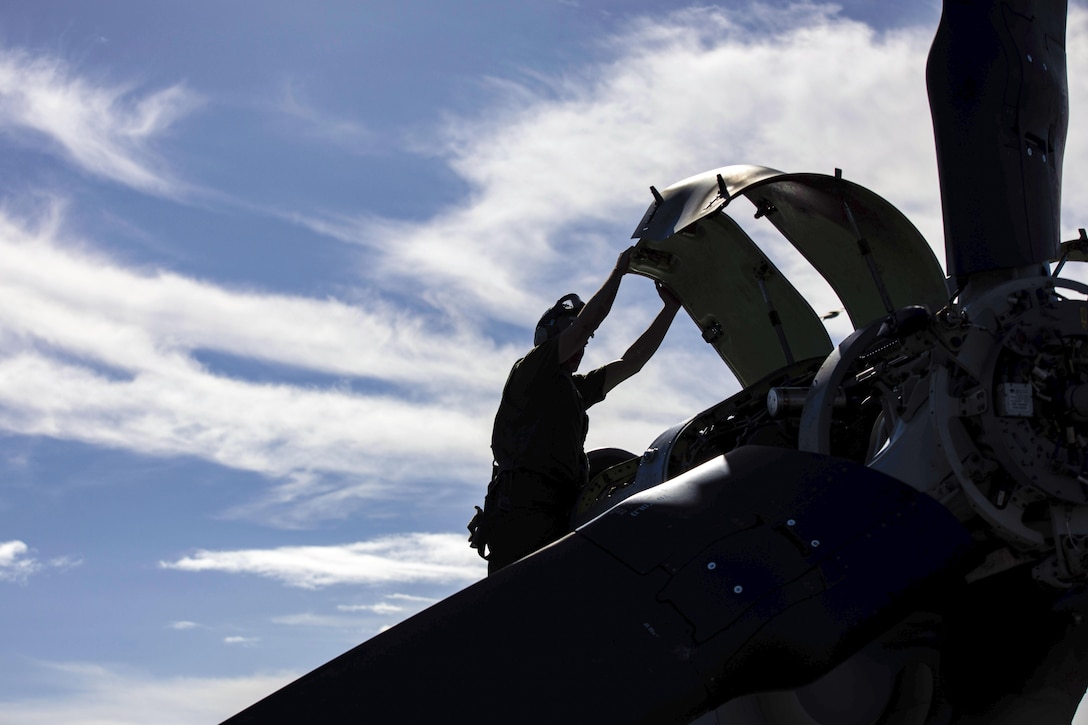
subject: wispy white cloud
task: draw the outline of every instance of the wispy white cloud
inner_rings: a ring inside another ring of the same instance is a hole
[[[236,635],[223,637],[223,642],[228,645],[249,646],[253,646],[260,642],[260,637],[251,637]]]
[[[229,551],[200,551],[173,562],[159,562],[163,568],[194,572],[216,572],[257,575],[277,580],[289,586],[311,589],[339,584],[439,583],[466,583],[478,580],[486,572],[480,561],[466,546],[464,537],[456,534],[430,534],[418,533],[336,546],[311,546]]]
[[[0,211],[0,252],[6,257],[0,280],[6,303],[0,310],[0,429],[21,434],[52,436],[158,455],[191,455],[285,480],[273,495],[277,501],[322,499],[309,507],[312,516],[324,516],[323,502],[345,515],[345,502],[362,500],[394,484],[407,461],[425,450],[430,461],[442,460],[442,473],[486,466],[486,453],[477,443],[486,439],[487,396],[498,387],[514,351],[501,348],[459,320],[401,310],[375,296],[359,304],[227,289],[172,274],[129,270],[86,250],[82,241],[64,238],[61,210],[56,209],[34,225]],[[343,384],[320,387],[251,382],[218,374],[198,361],[203,350],[313,371],[343,380]],[[352,475],[350,490],[331,490],[321,474]],[[416,472],[439,469],[417,459]],[[417,434],[423,423],[430,433],[425,441]],[[442,354],[436,355],[435,340],[442,339]]]
[[[79,565],[83,562],[78,557],[59,557],[46,560],[39,559],[33,555],[30,547],[24,542],[20,540],[13,540],[0,543],[0,582],[25,582],[29,576],[45,569],[68,569]]]
[[[141,91],[131,84],[111,85],[94,82],[78,75],[62,59],[11,49],[0,49],[0,131],[17,136],[28,133],[45,137],[50,142],[46,147],[85,172],[153,194],[175,196],[185,188],[154,149],[155,142],[168,132],[173,124],[200,104],[200,98],[181,84],[154,91]]]
[[[282,625],[302,627],[314,627],[353,631],[364,629],[365,625],[357,618],[342,616],[308,613],[276,616],[271,619],[272,623]]]
[[[220,722],[297,678],[302,672],[278,672],[231,678],[193,677],[158,678],[149,674],[91,663],[38,663],[40,667],[53,684],[53,693],[47,698],[7,698],[0,701],[4,722],[26,725],[54,725],[61,722],[70,725],[143,725],[150,723],[173,725]]]
[[[28,556],[29,548],[24,542],[17,540],[0,543],[0,581],[24,581],[28,576],[41,568],[41,564],[35,559]]]
[[[336,611],[351,613],[370,613],[382,616],[394,616],[402,618],[433,604],[440,600],[430,597],[401,593],[386,594],[381,602],[371,603],[340,604],[336,606]]]
[[[845,169],[848,177],[875,186],[914,213],[932,242],[940,244],[937,186],[923,70],[933,28],[913,28],[882,34],[837,15],[831,7],[802,4],[782,11],[761,8],[742,14],[707,6],[634,22],[625,32],[604,41],[605,61],[562,75],[536,78],[533,84],[493,80],[494,99],[485,112],[471,118],[449,118],[435,152],[471,186],[468,200],[422,224],[340,215],[312,219],[313,227],[376,251],[375,275],[425,280],[475,299],[501,319],[522,320],[540,307],[542,292],[563,277],[582,289],[594,283],[650,201],[649,184],[660,187],[700,171],[732,163],[759,163],[789,171]],[[895,154],[887,145],[895,137]]]
[[[199,623],[185,620],[171,622],[168,626],[171,629],[181,631],[195,629],[200,627]]]
[[[351,118],[336,115],[315,105],[306,95],[301,84],[294,79],[285,81],[279,100],[278,111],[291,121],[292,130],[307,138],[331,145],[354,154],[369,154],[380,150],[377,136],[365,125]]]
[[[399,593],[386,595],[386,599],[414,604],[420,604],[427,605],[435,603],[438,600],[428,597]]]
[[[84,250],[90,242],[63,232],[63,208],[55,205],[37,224],[0,210],[0,248],[7,262],[0,274],[0,283],[13,298],[0,322],[7,333],[29,341],[36,338],[63,348],[65,352],[126,371],[184,367],[195,351],[208,350],[338,375],[385,381],[399,385],[428,386],[435,390],[468,385],[491,368],[501,352],[490,341],[458,320],[433,312],[411,313],[372,293],[352,305],[332,299],[316,299],[224,288],[164,271],[135,271]],[[449,346],[439,361],[434,354],[435,338]]]
[[[311,611],[275,616],[270,619],[273,624],[290,627],[314,628],[338,631],[351,641],[358,641],[361,635],[365,637],[393,626],[437,601],[433,598],[402,594],[387,595],[380,601],[363,604],[340,604],[335,607],[335,614]],[[460,580],[446,583],[461,584]],[[418,582],[406,582],[413,585]],[[378,585],[384,582],[373,582]]]
[[[381,615],[393,615],[402,613],[406,610],[404,606],[383,602],[379,603],[363,605],[338,605],[336,610],[346,612],[369,612]]]
[[[17,433],[53,436],[159,455],[197,455],[227,466],[280,476],[309,471],[372,474],[382,461],[414,453],[419,444],[411,438],[420,420],[449,435],[429,446],[433,455],[449,454],[456,466],[466,464],[459,450],[480,433],[479,422],[463,412],[434,403],[410,404],[385,396],[354,395],[342,392],[247,383],[205,374],[163,370],[141,373],[123,380],[30,352],[0,358],[0,427]],[[28,395],[23,385],[40,385],[38,395]],[[305,475],[295,481],[305,483]]]

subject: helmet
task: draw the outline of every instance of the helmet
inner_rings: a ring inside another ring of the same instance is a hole
[[[554,306],[544,313],[536,325],[534,336],[534,345],[539,345],[558,334],[571,325],[578,314],[585,305],[576,294],[571,293],[559,299]]]

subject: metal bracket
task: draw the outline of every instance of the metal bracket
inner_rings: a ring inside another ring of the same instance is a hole
[[[957,404],[958,417],[963,417],[983,414],[989,409],[988,396],[985,389],[980,388],[973,392],[958,399]]]
[[[721,337],[724,333],[723,329],[720,323],[714,321],[702,330],[702,338],[708,343],[712,343]]]

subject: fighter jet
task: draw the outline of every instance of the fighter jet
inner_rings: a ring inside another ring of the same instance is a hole
[[[1088,286],[1059,276],[1069,260],[1085,261],[1088,236],[1060,243],[1059,206],[1068,109],[1065,49],[1066,0],[947,0],[926,68],[943,203],[947,276],[914,226],[883,198],[835,173],[789,173],[754,165],[724,166],[658,189],[637,229],[633,270],[669,286],[744,390],[667,431],[640,455],[613,449],[593,453],[594,474],[582,493],[569,535],[358,646],[230,719],[228,723],[327,722],[893,724],[1069,722],[1088,683],[1088,628],[1080,625],[1088,559]],[[743,213],[773,227],[825,277],[855,330],[835,346],[816,312],[734,218]]]

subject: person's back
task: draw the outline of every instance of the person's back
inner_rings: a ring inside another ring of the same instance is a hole
[[[573,374],[561,365],[558,358],[558,340],[554,337],[535,347],[514,366],[508,378],[493,429],[492,446],[497,475],[490,492],[499,515],[491,530],[489,570],[497,570],[565,534],[569,515],[587,471],[584,446],[588,425],[587,408],[603,399],[604,367],[585,376]]]
[[[570,513],[588,471],[584,449],[588,423],[587,409],[604,399],[609,390],[638,371],[657,349],[680,305],[669,291],[658,288],[666,307],[623,357],[583,375],[576,374],[587,342],[611,309],[621,278],[628,270],[633,247],[622,252],[614,269],[600,290],[584,306],[575,294],[564,296],[542,316],[535,330],[533,349],[514,365],[507,379],[493,428],[492,447],[495,465],[483,512],[470,523],[470,542],[489,562],[489,575],[563,536],[568,531]]]

